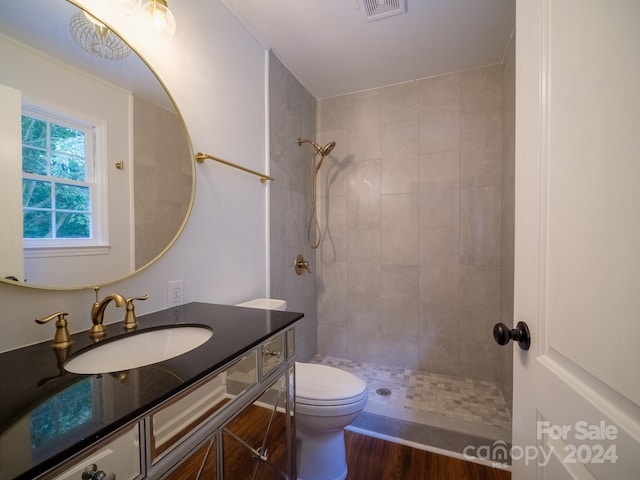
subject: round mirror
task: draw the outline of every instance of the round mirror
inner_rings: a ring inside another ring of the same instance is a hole
[[[0,277],[3,281],[32,287],[71,289],[111,283],[137,272],[157,259],[173,244],[184,227],[193,203],[195,184],[193,153],[184,122],[172,99],[157,76],[126,42],[106,26],[66,0],[22,0],[18,2],[0,2],[0,192],[2,229],[0,235]]]

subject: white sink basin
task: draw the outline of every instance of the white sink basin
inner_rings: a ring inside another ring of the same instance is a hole
[[[205,326],[193,325],[172,325],[164,327],[136,332],[111,340],[96,344],[88,349],[73,356],[65,362],[64,367],[68,372],[80,374],[94,374],[116,372],[144,366],[170,359],[183,354],[201,345],[209,339],[213,333],[211,329]]]

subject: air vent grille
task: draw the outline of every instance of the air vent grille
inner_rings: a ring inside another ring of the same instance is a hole
[[[391,16],[401,14],[406,12],[406,0],[359,0],[363,16],[366,21],[372,21]]]

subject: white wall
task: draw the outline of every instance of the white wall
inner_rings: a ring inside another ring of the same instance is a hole
[[[119,16],[100,2],[78,1],[121,33],[161,77],[183,115],[195,151],[204,151],[259,171],[265,171],[265,53],[263,47],[244,29],[218,0],[198,0],[169,2],[178,26],[175,37],[167,44],[148,40],[133,18]],[[269,186],[261,184],[255,177],[216,163],[196,164],[196,196],[193,210],[184,232],[170,251],[151,267],[124,281],[104,287],[101,294],[116,292],[129,296],[150,293],[150,298],[135,307],[139,314],[166,308],[167,280],[183,279],[185,301],[201,301],[231,304],[267,293],[266,264],[266,194]],[[94,298],[92,289],[73,291],[38,290],[6,284],[0,284],[0,315],[3,332],[0,336],[0,351],[52,338],[54,325],[38,326],[32,320],[61,309],[69,312],[70,330],[75,331],[87,329],[90,324],[89,311]],[[110,305],[106,317],[108,322],[121,320],[124,312]]]

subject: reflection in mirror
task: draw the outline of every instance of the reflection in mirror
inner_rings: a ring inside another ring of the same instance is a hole
[[[188,217],[194,194],[194,165],[190,142],[181,117],[163,85],[140,57],[104,24],[98,27],[72,3],[65,0],[0,2],[0,138],[0,199],[2,203],[0,243],[0,277],[11,283],[48,288],[79,288],[113,282],[144,268],[165,252],[178,236]],[[96,41],[85,33],[95,28]],[[82,33],[72,37],[82,23]],[[110,57],[111,46],[117,54]]]

